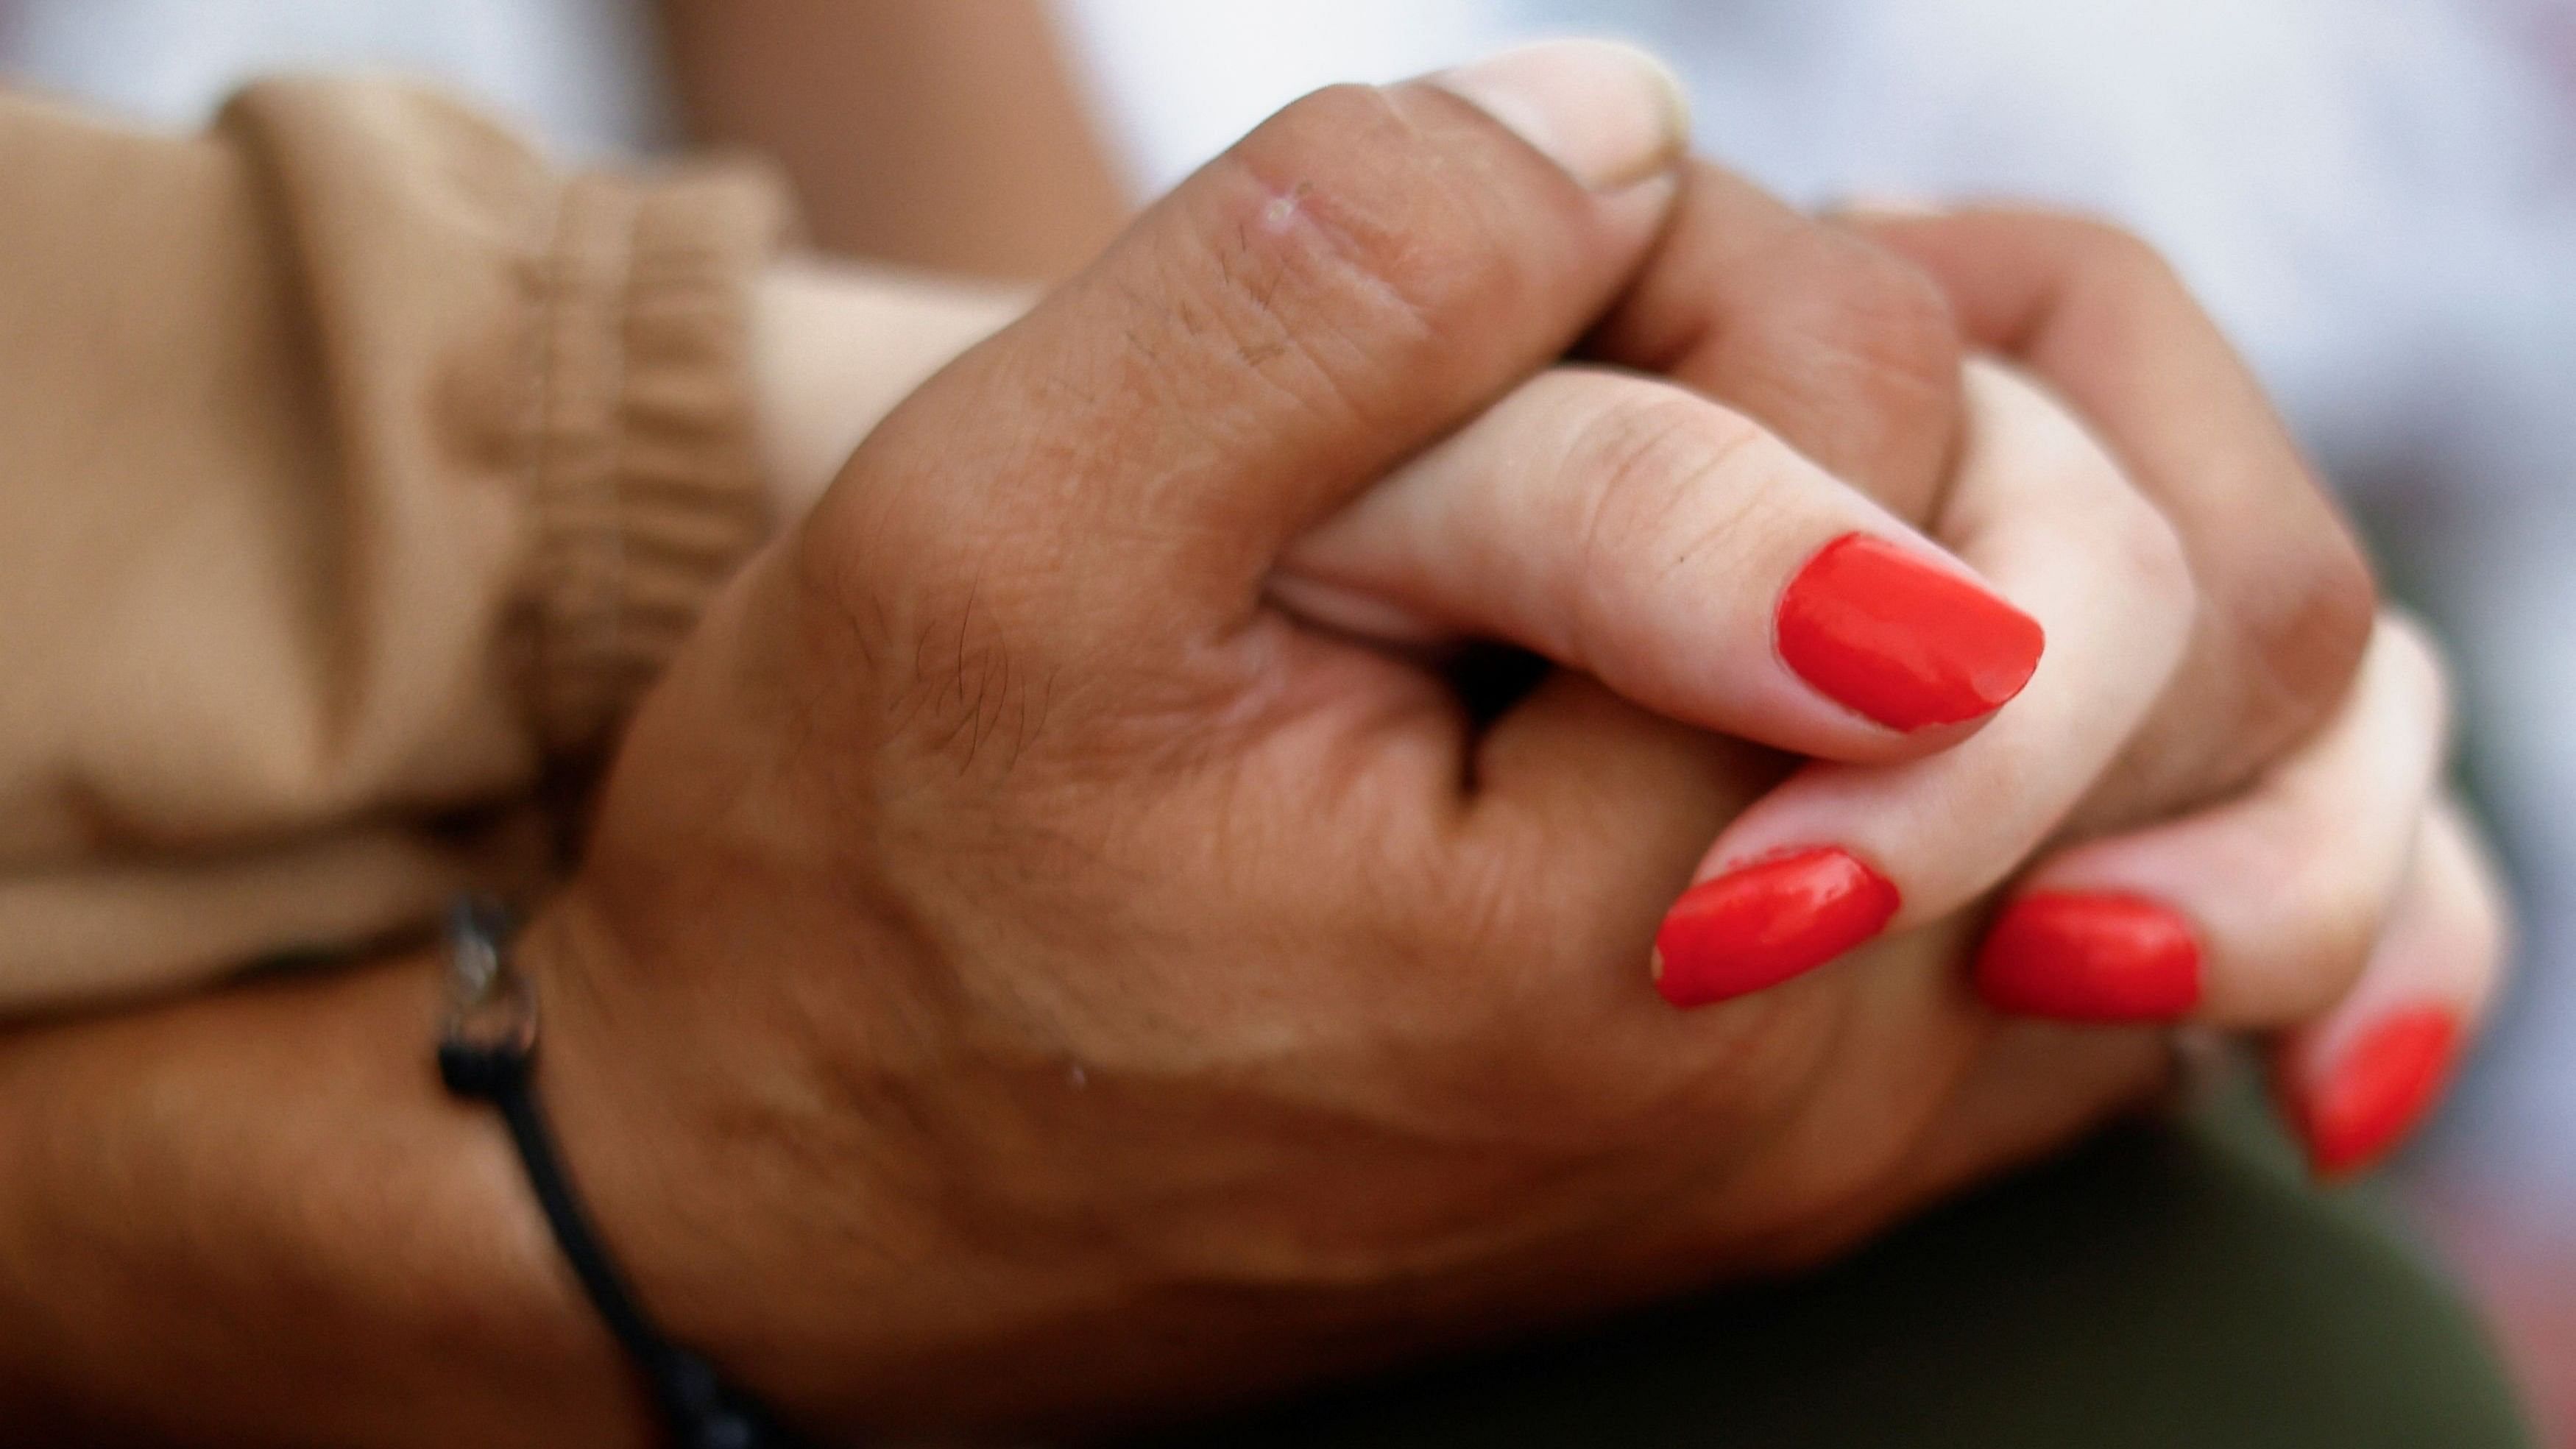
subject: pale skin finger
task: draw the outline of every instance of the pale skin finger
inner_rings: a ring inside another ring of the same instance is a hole
[[[1908,759],[1955,742],[2019,690],[2039,661],[2040,628],[1948,553],[1742,415],[1670,384],[1592,369],[1560,368],[1533,379],[1464,430],[1405,467],[1292,549],[1270,592],[1303,613],[1349,630],[1395,638],[1500,637],[1595,677],[1640,706],[1678,720],[1817,758]]]
[[[2091,1021],[2191,1019],[2226,1028],[2278,1028],[2307,1020],[2344,995],[2362,969],[2405,872],[2442,759],[2447,709],[2439,662],[2428,640],[2411,621],[2384,617],[2353,690],[2324,729],[2237,799],[2174,822],[2077,846],[2033,870],[1987,936],[1977,967],[1977,986],[1991,1005],[2016,1014]]]
[[[1932,533],[2047,629],[2049,648],[2025,690],[1971,739],[1935,755],[1894,765],[1810,764],[1726,829],[1658,934],[1655,965],[1659,987],[1677,1005],[1698,1005],[1761,989],[1813,968],[1883,931],[1940,918],[2000,881],[2062,820],[2143,720],[2180,659],[2195,609],[2191,579],[2174,534],[2079,423],[2033,385],[1992,364],[1973,364],[1969,380],[1970,419],[1964,460]]]
[[[2456,800],[2438,801],[2423,819],[2410,868],[2382,936],[2354,988],[2323,1017],[2282,1037],[2275,1048],[2275,1086],[2316,1170],[2325,1177],[2344,1177],[2372,1166],[2402,1142],[2436,1107],[2501,980],[2510,940],[2509,914],[2497,872]]]

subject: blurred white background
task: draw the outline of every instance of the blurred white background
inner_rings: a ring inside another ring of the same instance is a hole
[[[1318,84],[1423,71],[1506,41],[1577,30],[1644,39],[1673,59],[1693,88],[1702,147],[1795,198],[2009,196],[2077,205],[2121,219],[2163,246],[2248,351],[2307,444],[2378,535],[2396,589],[2439,622],[2460,653],[2467,706],[2466,768],[2510,855],[2527,923],[2520,977],[2461,1093],[2398,1178],[2408,1201],[2488,1299],[2540,1391],[2576,1424],[2576,807],[2576,494],[2567,475],[2576,452],[2576,0],[1411,0],[1062,0],[1067,29],[1140,191],[1158,190],[1283,102]],[[245,73],[284,66],[375,64],[442,76],[578,154],[654,148],[669,138],[648,6],[633,0],[0,0],[0,64],[16,76],[150,118],[193,121]]]

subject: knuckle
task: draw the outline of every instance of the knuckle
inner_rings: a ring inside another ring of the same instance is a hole
[[[1223,210],[1195,230],[1211,253],[1215,283],[1235,311],[1279,323],[1316,322],[1323,338],[1362,331],[1408,330],[1428,339],[1441,320],[1470,316],[1505,281],[1507,254],[1481,226],[1479,210],[1448,194],[1458,184],[1429,162],[1420,130],[1379,87],[1340,84],[1298,99],[1219,161],[1229,183],[1209,188]],[[1290,309],[1329,309],[1305,318]]]
[[[1622,606],[1635,592],[1704,557],[1706,547],[1729,532],[1752,490],[1725,486],[1722,479],[1768,436],[1748,418],[1677,390],[1658,386],[1628,389],[1576,423],[1563,462],[1565,516],[1560,536],[1572,539],[1568,575],[1559,581],[1563,613],[1582,638],[1599,638],[1634,612]]]
[[[2339,699],[2360,663],[2378,607],[2377,583],[2360,544],[2303,466],[2292,463],[2283,476],[2255,480],[2247,490],[2277,503],[2259,548],[2220,546],[2209,563],[2218,572],[2206,581],[2218,603],[2220,628],[2232,636],[2245,666],[2256,675],[2251,697],[2261,703],[2246,742],[2262,753],[2311,727]],[[2142,300],[2161,296],[2197,310],[2188,285],[2163,252],[2131,231],[2099,219],[2066,215],[2050,221],[2068,236],[2067,250],[2078,259],[2079,290],[2122,301],[2102,315],[2134,315]]]
[[[2336,645],[2332,652],[2348,662],[2358,660],[2379,610],[2379,589],[2373,569],[2357,538],[2336,519],[2334,528],[2319,531],[2306,550],[2296,581],[2297,615],[2307,621],[2304,627],[2321,635]]]
[[[1576,422],[1563,464],[1586,502],[1587,531],[1617,542],[1654,539],[1684,503],[1701,497],[1706,479],[1761,434],[1749,420],[1672,388],[1652,385],[1623,389]]]
[[[2241,621],[2243,644],[2269,695],[2284,701],[2284,726],[2297,734],[2319,719],[2342,697],[2367,651],[2379,613],[2378,586],[2363,552],[2349,533],[2338,525],[2312,531],[2266,558],[2262,599],[2236,611]]]
[[[2124,226],[2095,217],[2065,215],[2056,222],[2072,236],[2072,252],[2082,259],[2082,273],[2095,286],[2119,292],[2152,292],[2187,293],[2188,288],[2168,258],[2157,247]]]

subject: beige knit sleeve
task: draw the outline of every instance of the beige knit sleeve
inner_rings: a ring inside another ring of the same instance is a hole
[[[0,1012],[194,981],[279,953],[348,948],[419,923],[464,883],[543,870],[528,827],[540,784],[596,763],[639,693],[764,528],[747,373],[748,286],[782,225],[780,192],[763,174],[712,167],[641,176],[567,175],[454,102],[391,82],[289,80],[249,88],[200,136],[138,134],[25,98],[0,97]]]

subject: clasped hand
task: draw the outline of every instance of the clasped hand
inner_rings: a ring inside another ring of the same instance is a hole
[[[1288,109],[1160,202],[1094,267],[922,387],[870,436],[813,513],[736,581],[642,711],[620,755],[579,878],[525,943],[547,993],[546,1093],[607,1234],[670,1329],[817,1421],[891,1427],[1095,1424],[1216,1401],[1458,1338],[1806,1261],[2146,1098],[2166,1079],[2171,1023],[2274,1031],[2287,1094],[2329,1167],[2378,1151],[2410,1107],[2339,1082],[2341,1056],[2394,1019],[2468,1023],[2492,975],[2498,914],[2459,817],[2432,802],[2445,709],[2427,645],[2374,613],[2367,569],[2240,365],[2152,254],[2098,225],[2026,213],[1812,220],[1682,152],[1681,108],[1655,70],[1614,47],[1559,45],[1398,87],[1329,89]],[[1462,639],[1505,640],[1559,667],[1490,720],[1464,707],[1436,661]]]

